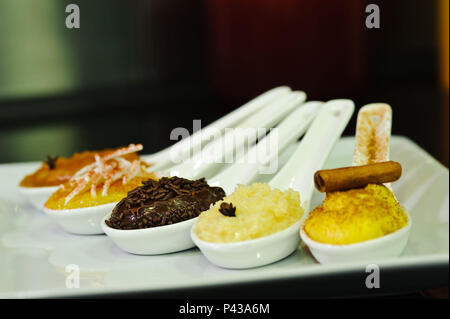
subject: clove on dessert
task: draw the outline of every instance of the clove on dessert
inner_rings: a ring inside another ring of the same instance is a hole
[[[53,157],[49,155],[47,155],[47,157],[45,161],[45,163],[49,166],[50,170],[53,170],[55,168],[56,164],[56,162],[59,156],[57,156],[57,155]]]
[[[223,214],[225,216],[231,217],[235,217],[236,215],[235,216],[236,207],[234,207],[232,203],[228,203],[224,202],[225,203],[221,203],[219,210],[219,212]]]

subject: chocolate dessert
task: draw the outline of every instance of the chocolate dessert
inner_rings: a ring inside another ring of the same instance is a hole
[[[118,203],[106,223],[111,228],[127,230],[130,229],[140,229],[173,224],[196,217],[203,211],[207,210],[211,205],[225,197],[225,193],[223,189],[219,187],[210,187],[207,183],[204,178],[194,181],[174,176],[170,178],[164,177],[157,181],[153,180],[144,181],[142,186],[130,191],[127,196]]]

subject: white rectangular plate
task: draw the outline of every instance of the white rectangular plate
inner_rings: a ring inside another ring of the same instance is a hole
[[[0,298],[87,296],[121,293],[145,292],[154,295],[184,290],[197,289],[270,283],[274,287],[279,283],[298,283],[294,288],[300,296],[309,296],[308,291],[326,291],[333,280],[354,274],[353,278],[362,278],[358,284],[364,292],[365,264],[354,263],[330,265],[318,265],[301,247],[289,257],[270,265],[254,269],[240,270],[221,269],[209,263],[197,249],[162,256],[135,256],[122,251],[105,235],[79,236],[66,233],[42,213],[32,208],[18,192],[17,185],[22,177],[36,169],[40,163],[0,164]],[[390,274],[391,278],[406,276],[402,281],[395,281],[396,289],[420,289],[435,284],[448,282],[449,244],[449,177],[448,170],[415,144],[406,138],[394,136],[391,141],[391,159],[400,162],[403,167],[403,177],[392,186],[399,200],[412,215],[413,225],[407,248],[399,258],[378,261],[382,276],[384,271]],[[354,138],[343,138],[337,143],[324,168],[331,168],[351,165],[354,143]],[[80,288],[68,289],[65,284],[72,285],[71,276],[74,272],[71,264],[80,268]],[[324,196],[316,192],[312,200],[312,207],[318,206]],[[353,285],[349,284],[333,290],[344,293]],[[436,270],[446,269],[447,277],[441,275]],[[430,271],[442,277],[430,277]],[[301,284],[302,280],[309,280],[307,285]],[[406,277],[409,272],[414,278]]]

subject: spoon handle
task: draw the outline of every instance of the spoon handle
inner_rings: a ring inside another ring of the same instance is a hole
[[[202,136],[206,136],[210,134],[203,134],[213,130],[217,130],[221,131],[228,127],[234,127],[240,122],[246,119],[247,117],[261,109],[267,105],[284,96],[288,95],[292,90],[286,86],[281,86],[272,89],[260,95],[233,111],[220,118],[207,126],[174,144],[156,153],[148,155],[141,156],[142,159],[152,164],[152,169],[157,170],[163,169],[173,165],[172,158],[174,154],[179,158],[185,158],[191,151],[196,149],[204,143],[207,142]]]
[[[172,176],[180,176],[191,179],[195,179],[203,177],[208,178],[212,176],[222,167],[224,163],[231,163],[234,158],[234,154],[242,154],[246,145],[251,145],[256,141],[259,127],[267,129],[275,125],[297,106],[303,103],[306,98],[306,93],[299,91],[295,91],[270,104],[255,114],[248,118],[240,125],[238,130],[230,130],[215,139],[207,145],[191,159],[188,159],[184,162],[171,168],[169,174]]]
[[[354,148],[353,164],[354,166],[386,161],[389,161],[389,144],[391,132],[392,120],[392,109],[388,104],[382,103],[375,103],[371,104],[368,104],[360,108],[357,118],[355,149]]]
[[[345,99],[332,100],[324,104],[319,113],[313,122],[294,153],[285,165],[279,172],[270,182],[271,187],[282,189],[292,188],[300,193],[303,208],[308,212],[314,185],[313,176],[316,171],[322,168],[329,154],[345,128],[353,113],[354,109],[354,105],[353,101]]]
[[[389,145],[391,133],[392,119],[392,109],[389,104],[381,103],[375,103],[362,106],[358,113],[355,140],[355,146],[352,166],[364,165],[373,163],[389,161]],[[392,191],[391,183],[385,183],[385,186],[389,188]]]
[[[231,165],[209,180],[211,185],[220,186],[224,189],[226,194],[232,193],[237,184],[247,184],[253,181],[257,175],[266,173],[271,174],[278,170],[278,156],[287,146],[293,143],[304,134],[323,104],[323,102],[311,101],[301,105],[287,116],[280,124],[256,144],[251,147],[245,155],[238,159]]]

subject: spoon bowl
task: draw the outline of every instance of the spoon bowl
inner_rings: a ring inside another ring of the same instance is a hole
[[[45,203],[51,195],[51,194],[57,190],[59,186],[43,187],[25,187],[19,186],[19,191],[22,195],[26,197],[29,202],[36,208],[41,211],[42,211]]]
[[[255,239],[238,242],[228,243],[213,243],[202,240],[195,234],[195,224],[191,231],[191,237],[193,241],[199,248],[204,255],[210,262],[223,268],[240,269],[257,267],[269,264],[275,262],[288,256],[294,252],[298,247],[300,240],[298,234],[302,219],[283,230],[267,236]]]
[[[192,227],[196,222],[198,217],[194,218],[174,224],[142,229],[135,229],[127,230],[115,229],[108,226],[105,221],[111,217],[111,212],[101,220],[101,225],[103,232],[110,237],[117,246],[123,250],[133,254],[144,255],[153,255],[164,254],[181,251],[194,247],[195,245],[190,236],[190,231]]]
[[[406,212],[408,219],[408,224],[396,231],[387,235],[377,238],[357,243],[345,245],[325,244],[311,239],[304,230],[303,225],[300,231],[300,235],[302,240],[308,247],[315,259],[322,264],[326,264],[348,262],[366,262],[389,258],[397,257],[402,253],[406,246],[411,228],[411,216]]]
[[[44,212],[53,219],[65,230],[71,233],[85,235],[103,234],[104,232],[101,226],[101,223],[105,215],[111,212],[117,203],[117,202],[110,203],[96,206],[82,208],[68,209],[56,210],[43,207]]]

